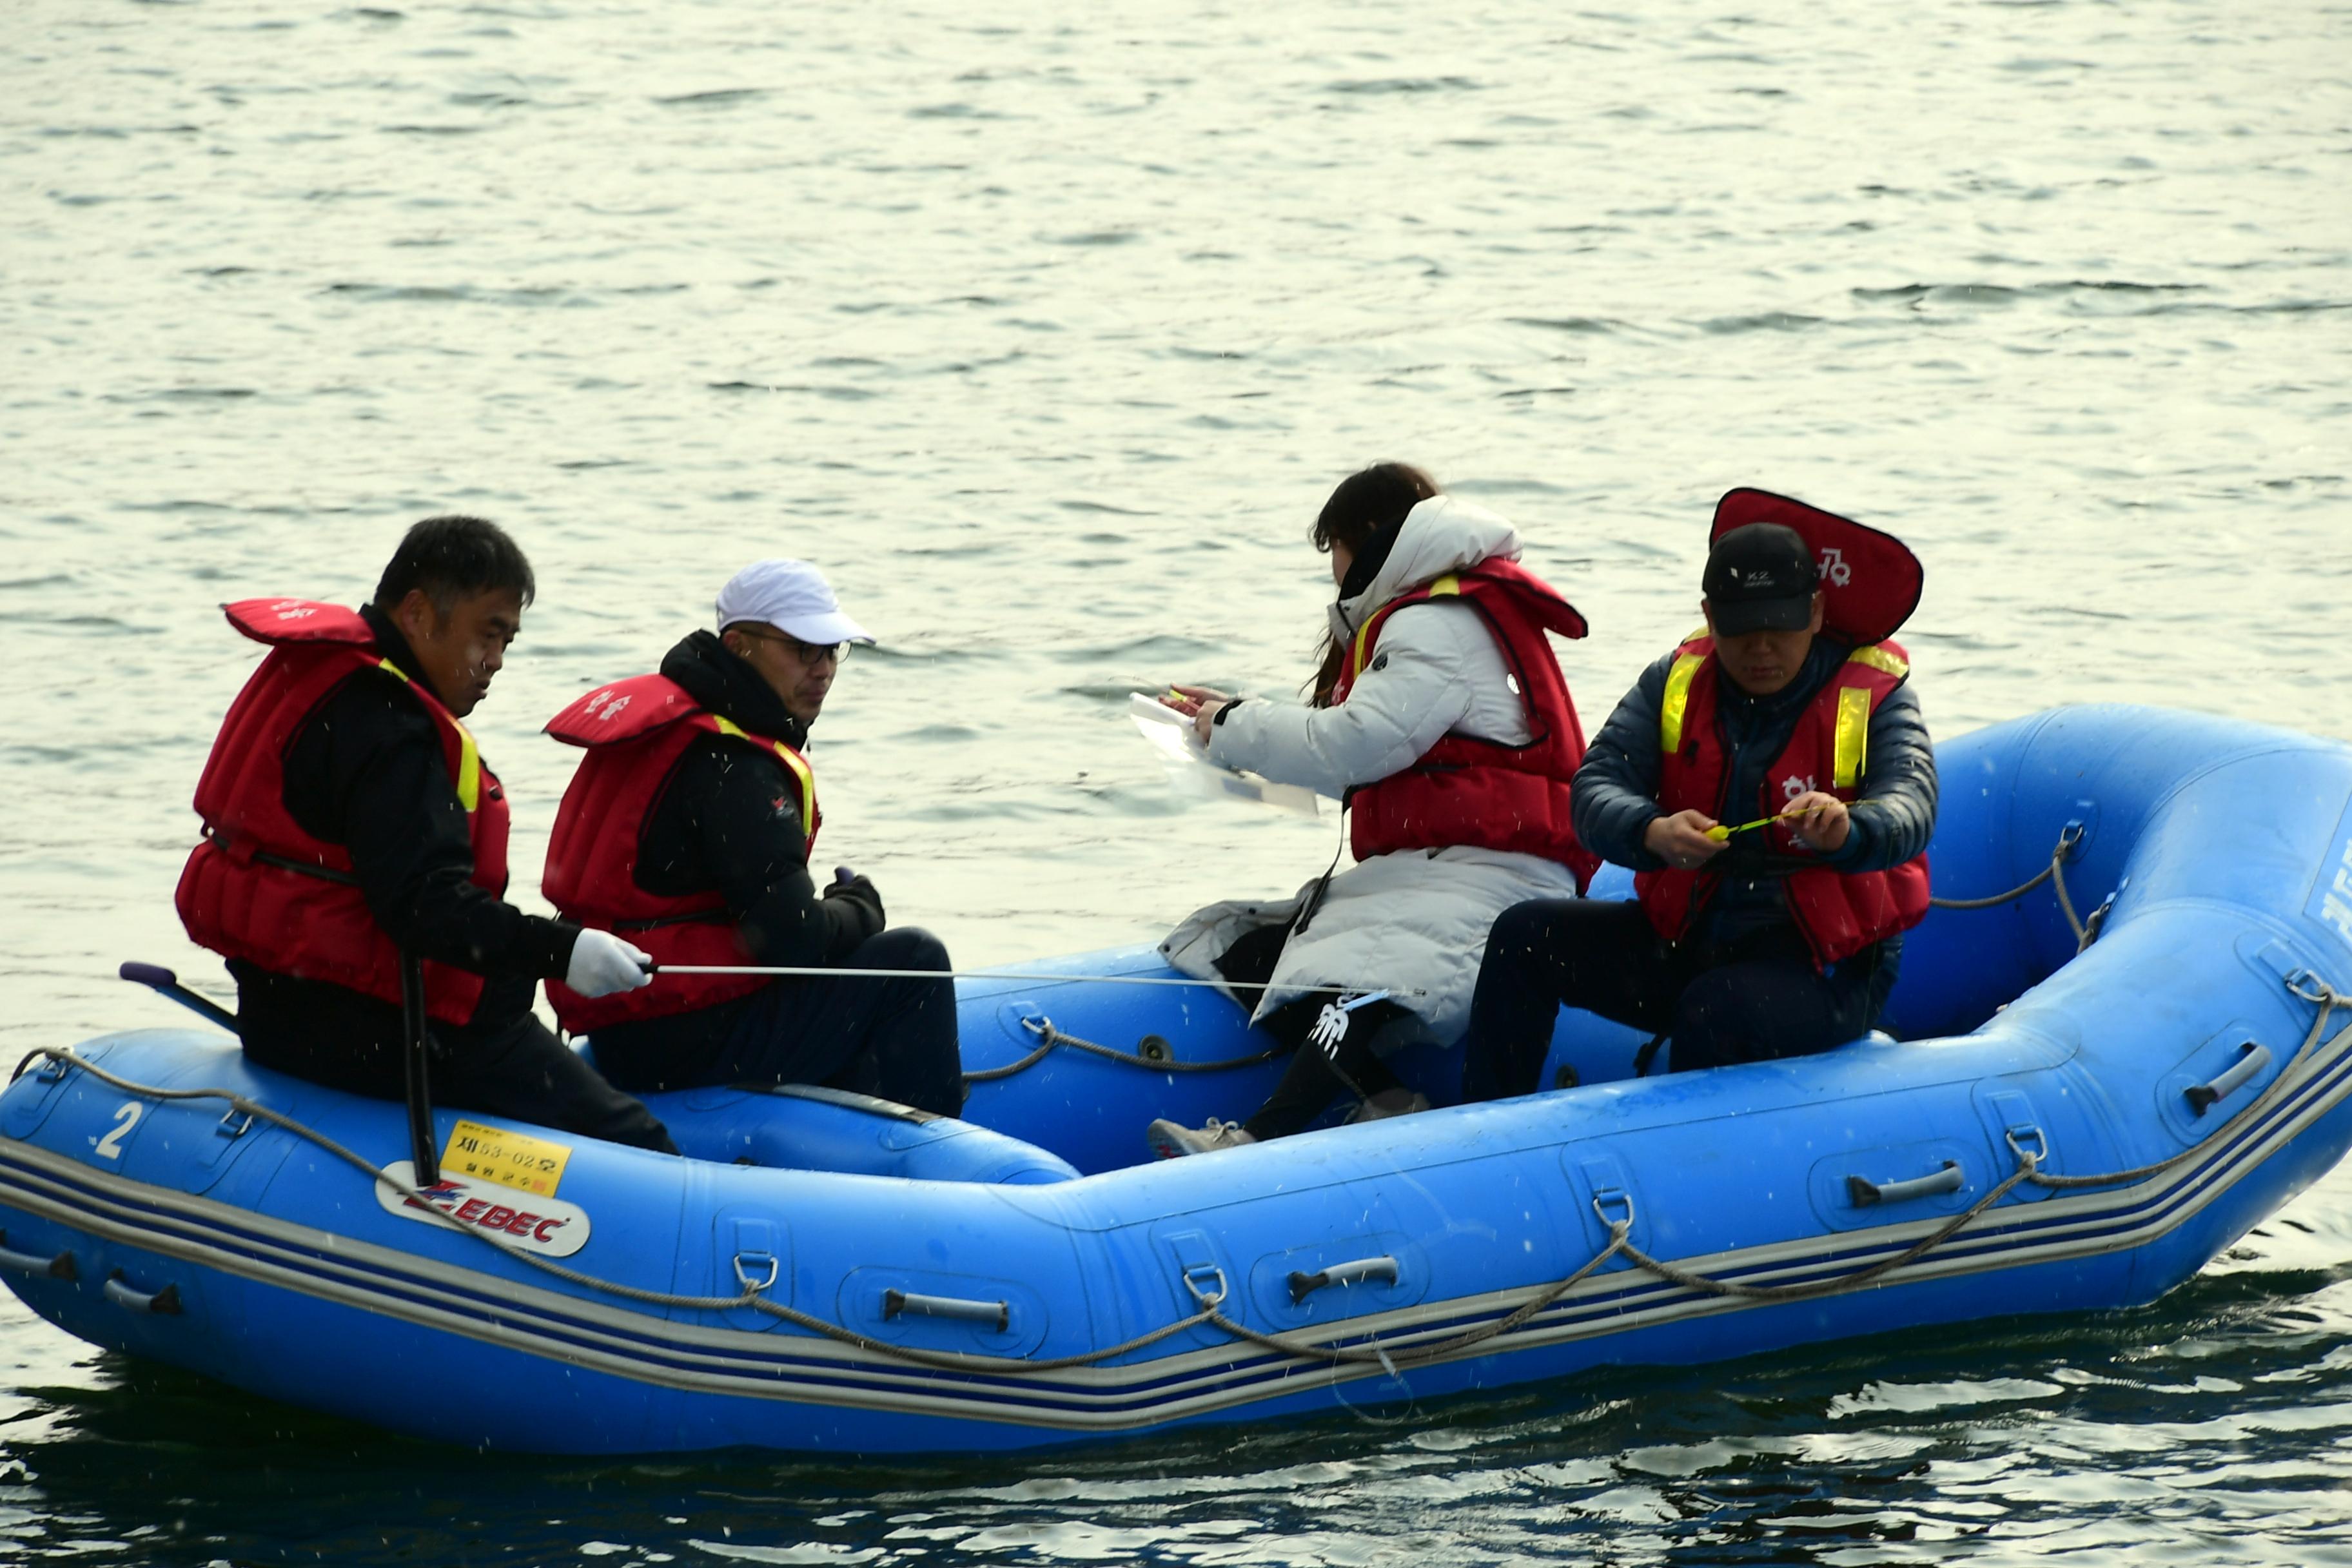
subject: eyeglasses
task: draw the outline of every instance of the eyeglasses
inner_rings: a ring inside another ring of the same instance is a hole
[[[754,639],[778,643],[786,647],[802,664],[812,666],[829,660],[837,664],[847,658],[852,645],[846,641],[835,644],[811,644],[786,634],[759,630],[744,625],[730,628]]]

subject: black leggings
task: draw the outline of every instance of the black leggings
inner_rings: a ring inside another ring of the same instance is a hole
[[[1294,1053],[1290,1066],[1276,1089],[1243,1126],[1259,1142],[1301,1132],[1344,1092],[1366,1099],[1402,1085],[1381,1058],[1387,1037],[1409,1037],[1419,1022],[1409,1011],[1388,1000],[1369,1003],[1349,1014],[1346,1033],[1337,1046],[1328,1047],[1307,1040],[1334,994],[1318,993],[1280,1005],[1257,1026]],[[1272,975],[1289,933],[1286,926],[1274,925],[1254,929],[1232,944],[1215,965],[1235,987],[1263,987]]]
[[[1663,942],[1637,901],[1581,900],[1526,901],[1504,911],[1491,930],[1474,998],[1463,1093],[1469,1101],[1535,1092],[1562,1005],[1672,1038],[1670,1071],[1812,1054],[1858,1037],[1874,1025],[1895,977],[1874,949],[1821,973],[1793,925],[1766,931],[1727,951]]]

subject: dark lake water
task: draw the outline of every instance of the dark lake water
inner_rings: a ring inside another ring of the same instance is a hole
[[[1173,796],[1120,714],[1128,689],[1187,677],[1279,692],[1304,677],[1328,585],[1304,530],[1338,476],[1398,456],[1508,514],[1595,628],[1565,659],[1590,722],[1692,621],[1708,509],[1738,483],[1789,491],[1902,532],[1928,562],[1928,596],[1906,634],[1930,721],[1946,735],[2065,700],[2167,702],[2351,737],[2352,10],[2315,3],[1655,5],[1634,8],[1135,0],[1101,5],[418,5],[11,0],[0,45],[0,658],[19,678],[0,762],[0,1046],[11,1053],[165,1016],[109,975],[133,955],[212,977],[170,909],[204,747],[251,660],[212,606],[254,594],[362,598],[402,527],[438,510],[495,516],[531,551],[542,592],[477,730],[511,789],[525,901],[571,759],[535,731],[587,684],[648,667],[746,559],[815,558],[887,647],[853,661],[818,731],[831,847],[971,963],[1150,939],[1199,902],[1295,887],[1328,857],[1327,826]],[[2188,1287],[2149,1310],[1866,1342],[1700,1371],[1625,1372],[1402,1417],[1187,1436],[1064,1456],[819,1465],[749,1457],[614,1464],[489,1458],[392,1440],[104,1356],[0,1305],[0,1560],[145,1563],[1829,1563],[2352,1562],[2352,1175],[2341,1171]]]

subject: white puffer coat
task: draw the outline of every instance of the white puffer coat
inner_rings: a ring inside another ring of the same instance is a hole
[[[1458,600],[1431,600],[1399,609],[1381,627],[1375,658],[1341,705],[1322,710],[1252,698],[1211,729],[1213,760],[1335,795],[1403,770],[1450,731],[1516,746],[1531,739],[1519,696],[1509,688],[1502,653],[1475,609]],[[1423,990],[1396,999],[1422,1018],[1430,1037],[1449,1047],[1462,1037],[1489,927],[1501,910],[1520,900],[1577,897],[1575,874],[1565,865],[1530,855],[1459,847],[1378,856],[1335,875],[1308,928],[1289,940],[1253,1020],[1302,993],[1289,988],[1310,984]],[[1405,592],[1491,558],[1517,559],[1521,552],[1516,530],[1498,514],[1443,494],[1415,506],[1369,589],[1331,607],[1332,634],[1346,645],[1370,614]],[[1202,979],[1220,979],[1213,963],[1245,931],[1294,918],[1312,882],[1289,900],[1226,901],[1197,910],[1165,939],[1160,950],[1174,967]]]

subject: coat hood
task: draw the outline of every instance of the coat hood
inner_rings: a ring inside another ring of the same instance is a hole
[[[751,731],[781,740],[799,751],[807,749],[807,727],[789,712],[782,701],[753,668],[729,650],[717,634],[698,629],[677,644],[663,659],[659,673],[684,689],[699,705]]]
[[[1439,494],[1417,504],[1403,521],[1387,557],[1365,591],[1332,605],[1329,612],[1334,639],[1343,643],[1351,638],[1370,615],[1396,597],[1444,575],[1496,558],[1517,560],[1523,550],[1516,528],[1498,513],[1451,494]]]

